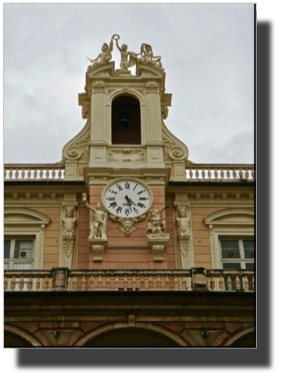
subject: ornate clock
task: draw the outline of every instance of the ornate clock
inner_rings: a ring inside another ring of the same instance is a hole
[[[104,190],[102,194],[102,202],[108,212],[118,217],[125,218],[136,218],[148,212],[153,203],[153,196],[149,187],[148,187],[138,179],[123,178],[112,181]]]

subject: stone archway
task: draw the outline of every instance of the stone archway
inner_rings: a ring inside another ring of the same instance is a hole
[[[144,347],[172,347],[189,346],[186,342],[177,335],[156,325],[138,324],[137,322],[136,327],[129,327],[125,324],[107,325],[86,335],[73,346],[77,347]]]
[[[9,325],[4,325],[4,348],[11,348],[32,347],[40,347],[42,346],[39,341],[34,338],[33,336],[22,329]]]

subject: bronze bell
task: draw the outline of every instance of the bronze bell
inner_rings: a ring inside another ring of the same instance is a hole
[[[131,113],[128,111],[125,110],[121,111],[118,115],[119,119],[120,117],[121,122],[121,126],[127,128],[129,127],[129,120],[131,117]]]

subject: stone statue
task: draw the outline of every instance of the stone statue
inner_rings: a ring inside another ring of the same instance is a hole
[[[161,70],[163,67],[163,66],[161,62],[161,56],[154,56],[152,48],[152,46],[148,44],[143,43],[141,46],[140,51],[141,57],[143,58],[139,59],[144,63],[150,63],[160,68]]]
[[[74,212],[75,208],[72,206],[66,206],[65,211],[65,218],[62,218],[62,223],[64,224],[64,228],[62,236],[65,255],[66,259],[69,259],[68,264],[73,262],[72,261],[73,251],[75,239],[75,227],[77,223],[77,218],[74,218]],[[70,258],[71,256],[71,260],[70,262]]]
[[[107,211],[102,211],[102,207],[101,203],[96,204],[96,209],[93,209],[88,203],[86,199],[86,204],[88,208],[93,212],[91,213],[90,214],[90,232],[89,239],[103,238],[101,239],[103,240],[107,240],[107,232],[106,234],[107,224],[108,215]]]
[[[124,44],[120,47],[118,43],[118,41],[120,38],[119,34],[118,37],[119,38],[114,38],[116,42],[117,47],[121,53],[120,72],[129,72],[128,68],[134,66],[139,59],[138,60],[138,55],[140,55],[140,53],[137,54],[133,52],[129,52],[128,50],[128,46],[125,44]]]
[[[91,65],[87,68],[90,69],[91,69],[94,64],[102,64],[108,62],[112,59],[113,43],[113,39],[117,39],[115,37],[119,37],[118,39],[120,38],[119,35],[115,34],[114,34],[111,39],[109,47],[107,43],[105,43],[103,44],[101,49],[102,51],[103,52],[99,54],[96,59],[92,60],[91,59],[87,57],[93,65]]]
[[[179,241],[180,251],[182,256],[185,258],[189,250],[190,234],[190,218],[187,217],[187,207],[185,206],[180,206],[177,208],[178,214],[178,218],[176,218],[176,223],[178,231],[177,232],[177,237]]]
[[[163,235],[162,229],[165,230],[166,228],[166,222],[162,220],[161,216],[162,212],[163,211],[153,210],[155,211],[150,211],[150,213],[148,219],[148,225],[147,232],[151,230],[152,232],[152,234],[159,235]]]

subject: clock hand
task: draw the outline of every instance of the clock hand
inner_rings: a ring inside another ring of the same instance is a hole
[[[125,199],[127,199],[128,204],[130,208],[130,211],[132,211],[131,206],[131,200],[129,199],[127,195],[126,194]]]

